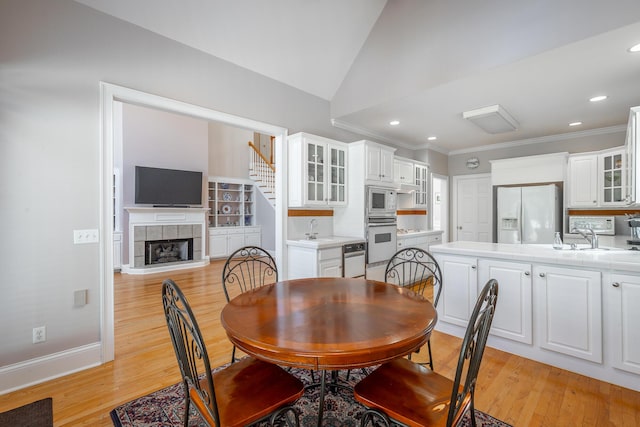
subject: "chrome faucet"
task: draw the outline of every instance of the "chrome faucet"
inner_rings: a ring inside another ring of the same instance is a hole
[[[317,224],[317,219],[313,218],[312,218],[309,223],[309,233],[305,233],[305,236],[306,234],[308,240],[315,240],[317,236],[318,232],[314,232],[314,229]]]
[[[584,231],[577,228],[575,228],[570,231],[573,232],[577,232],[591,244],[591,248],[593,249],[597,249],[598,247],[598,237],[593,228],[588,228],[585,230],[590,232],[591,236],[588,236]]]

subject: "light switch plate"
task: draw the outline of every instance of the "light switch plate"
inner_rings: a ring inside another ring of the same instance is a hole
[[[74,230],[74,244],[80,244],[95,243],[99,242],[99,233],[97,229],[87,229],[83,230]]]

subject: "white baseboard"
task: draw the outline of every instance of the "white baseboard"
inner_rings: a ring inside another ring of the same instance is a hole
[[[140,275],[179,270],[204,267],[209,264],[209,257],[206,257],[201,260],[195,261],[189,261],[166,264],[159,264],[149,267],[132,268],[129,264],[123,264],[120,271],[124,274]]]
[[[91,344],[33,359],[0,368],[0,395],[4,394],[76,372],[100,365],[101,363],[101,344],[97,342]]]

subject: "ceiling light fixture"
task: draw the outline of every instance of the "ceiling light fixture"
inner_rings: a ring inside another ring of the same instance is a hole
[[[597,102],[602,101],[608,98],[608,96],[604,95],[598,95],[600,96],[595,96],[589,99],[590,102]]]
[[[628,49],[629,52],[634,53],[640,52],[640,43],[633,46]]]
[[[400,122],[397,120],[392,120],[394,121],[390,121],[389,123],[392,127],[393,126],[399,125]]]
[[[514,118],[501,106],[497,104],[490,106],[484,107],[469,111],[463,112],[463,118],[470,121],[488,133],[494,134],[512,131],[516,129],[518,124]]]
[[[569,123],[569,126],[577,126],[582,125],[582,122],[581,121],[577,121],[575,122]]]
[[[435,136],[430,136],[427,138],[430,142],[431,141],[437,140],[437,137]]]

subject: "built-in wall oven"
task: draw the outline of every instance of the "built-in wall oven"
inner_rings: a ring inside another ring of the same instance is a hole
[[[367,264],[373,264],[379,262],[387,262],[397,250],[397,221],[395,215],[392,217],[368,217],[367,228]]]

